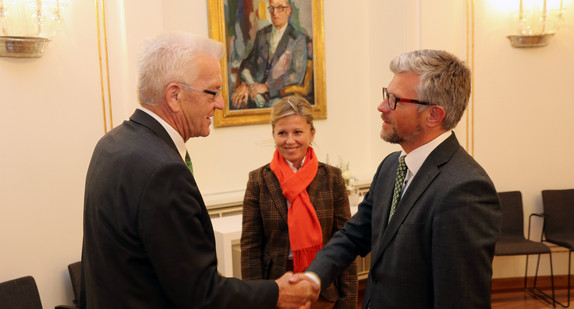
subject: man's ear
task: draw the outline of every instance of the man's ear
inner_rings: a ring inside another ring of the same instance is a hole
[[[445,110],[441,106],[435,105],[433,105],[429,107],[430,110],[428,119],[427,119],[429,127],[433,128],[441,125],[444,118],[446,114]]]
[[[181,100],[181,86],[175,83],[171,83],[166,87],[165,92],[165,98],[167,105],[171,112],[176,113],[180,111],[181,107],[180,98]]]

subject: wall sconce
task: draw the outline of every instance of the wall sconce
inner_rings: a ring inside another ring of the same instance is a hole
[[[535,47],[540,47],[548,45],[551,37],[555,34],[559,27],[562,17],[563,5],[562,0],[520,0],[519,11],[513,19],[514,27],[519,34],[506,36],[511,41],[511,46],[516,48]]]
[[[57,33],[60,29],[62,24],[62,18],[61,14],[62,10],[67,4],[69,0],[0,0],[0,56],[20,58],[41,57],[47,44]]]

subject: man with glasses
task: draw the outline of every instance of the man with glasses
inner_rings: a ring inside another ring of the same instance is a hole
[[[305,34],[295,29],[289,22],[292,8],[288,0],[269,0],[268,11],[270,15],[272,24],[265,27],[258,31],[252,48],[248,55],[242,62],[238,71],[236,87],[231,99],[230,107],[234,109],[270,107],[273,103],[281,98],[281,90],[288,86],[295,85],[303,85],[305,75],[307,70],[308,46],[309,39]]]
[[[289,273],[274,281],[244,281],[220,276],[218,272],[213,228],[205,205],[194,178],[185,144],[191,137],[209,136],[212,117],[216,109],[223,109],[223,100],[220,94],[222,80],[220,64],[223,48],[218,42],[184,33],[178,32],[164,34],[145,42],[139,61],[138,95],[140,106],[129,119],[102,137],[96,146],[88,169],[85,189],[83,250],[82,255],[82,286],[80,298],[80,308],[276,308],[298,307],[318,298],[318,286],[307,281],[291,284]]]
[[[422,50],[403,54],[393,59],[390,66],[394,76],[387,88],[383,88],[383,100],[378,107],[382,120],[381,136],[384,141],[400,145],[402,150],[388,155],[381,163],[374,177],[369,191],[359,206],[358,211],[318,254],[307,270],[309,276],[317,275],[325,287],[359,255],[364,256],[371,252],[371,264],[362,308],[491,308],[490,288],[494,247],[501,228],[501,212],[496,189],[486,172],[460,145],[452,130],[460,120],[467,106],[471,88],[471,72],[460,60],[447,52],[434,50]]]

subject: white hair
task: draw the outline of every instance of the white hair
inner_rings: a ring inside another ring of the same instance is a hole
[[[199,56],[205,55],[212,56],[220,60],[223,55],[223,45],[216,41],[203,37],[184,32],[168,32],[159,35],[145,41],[142,46],[138,63],[139,69],[137,91],[140,105],[155,105],[163,100],[163,93],[168,84],[173,82],[177,82],[181,83],[185,82],[192,83],[198,78],[197,60]]]

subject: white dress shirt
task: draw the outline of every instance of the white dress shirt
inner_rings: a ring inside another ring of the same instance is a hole
[[[286,29],[287,25],[287,22],[282,28],[278,29],[277,29],[273,26],[270,39],[269,50],[270,57],[272,57],[273,56],[280,41]]]
[[[408,188],[410,184],[410,182],[415,176],[426,159],[434,149],[450,136],[452,133],[452,131],[447,131],[445,132],[426,144],[417,148],[411,151],[407,156],[403,149],[399,157],[406,155],[405,161],[407,168],[407,173],[404,180],[403,185],[403,189],[401,195],[401,197]]]

